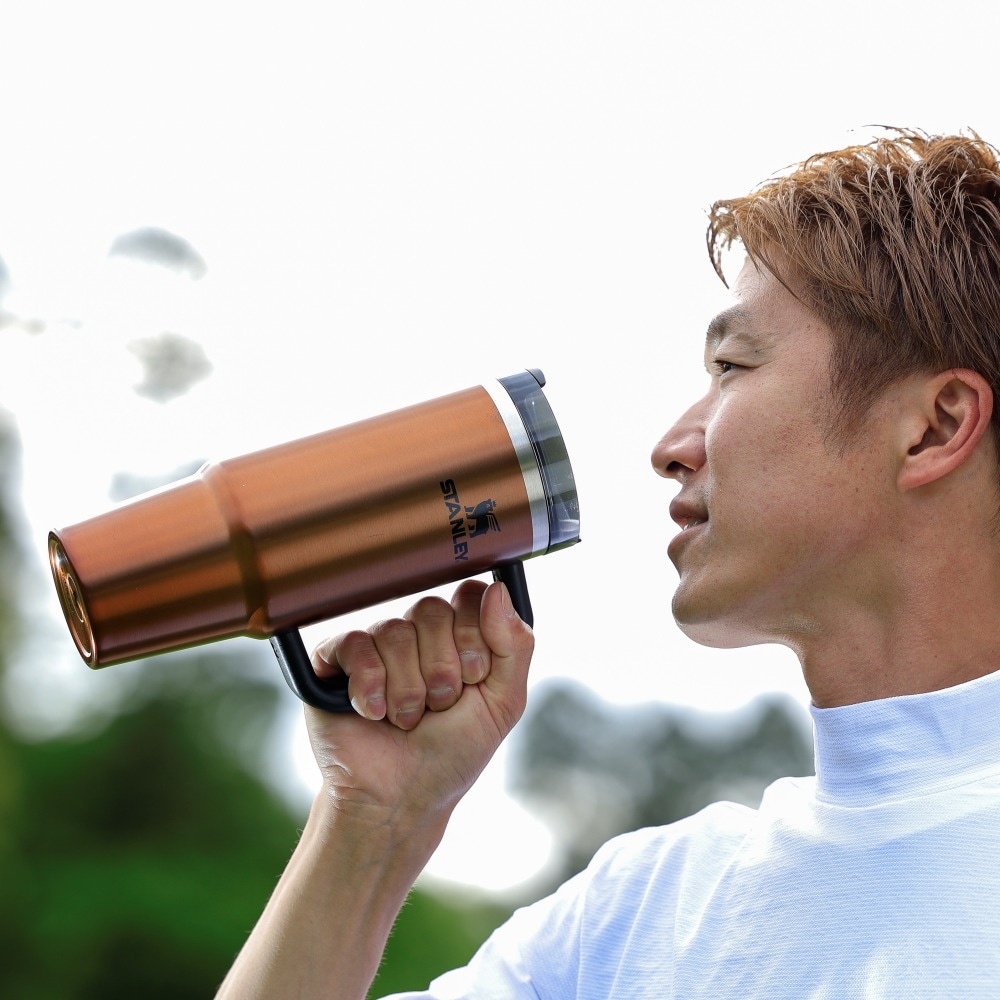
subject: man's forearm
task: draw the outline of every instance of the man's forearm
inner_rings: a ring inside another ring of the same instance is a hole
[[[425,596],[401,619],[386,620],[367,632],[352,631],[319,647],[312,659],[319,675],[347,674],[359,713],[332,714],[307,707],[305,717],[323,784],[299,844],[265,910],[218,993],[216,1000],[363,1000],[375,976],[391,927],[413,884],[442,838],[451,811],[482,771],[523,711],[534,635],[517,616],[504,584],[467,580],[457,588],[452,603]]]
[[[444,818],[430,828],[403,836],[391,827],[345,813],[322,791],[315,801],[303,835],[265,909],[216,996],[220,1000],[363,1000],[375,976],[391,927],[412,886],[444,830]]]

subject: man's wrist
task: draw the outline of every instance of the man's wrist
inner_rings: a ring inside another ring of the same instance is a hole
[[[338,871],[348,866],[357,873],[370,872],[384,882],[387,889],[390,883],[402,888],[404,897],[441,841],[452,809],[439,809],[430,813],[395,809],[322,787],[315,797],[304,836],[310,838],[314,847],[323,853],[334,850],[339,856]]]

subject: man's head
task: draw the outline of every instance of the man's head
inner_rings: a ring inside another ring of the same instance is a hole
[[[836,430],[850,436],[872,401],[891,383],[914,372],[964,368],[979,372],[989,381],[995,395],[1000,391],[1000,154],[976,135],[933,136],[911,130],[896,130],[873,142],[815,156],[762,184],[748,196],[717,201],[710,211],[708,248],[721,278],[721,252],[737,241],[750,259],[775,274],[835,332],[831,371]],[[993,416],[994,434],[1000,437],[1000,406]]]
[[[722,646],[781,641],[816,663],[816,649],[858,652],[860,663],[875,649],[913,652],[903,639],[926,642],[929,630],[956,613],[952,601],[969,602],[968,588],[1000,601],[1000,538],[996,535],[997,487],[994,398],[1000,372],[1000,176],[994,152],[977,138],[929,139],[909,132],[897,138],[814,158],[745,198],[716,203],[708,237],[717,269],[725,246],[738,240],[749,257],[732,288],[733,304],[710,322],[705,346],[710,387],[653,448],[653,467],[681,485],[670,514],[682,529],[667,550],[681,577],[672,606],[679,625],[700,643]]]

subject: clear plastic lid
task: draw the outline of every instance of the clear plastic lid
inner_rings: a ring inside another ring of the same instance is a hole
[[[579,506],[575,480],[564,440],[551,408],[542,390],[545,384],[545,377],[538,369],[531,369],[498,380],[513,401],[528,434],[542,480],[548,515],[549,541],[545,553],[577,543],[580,539]]]

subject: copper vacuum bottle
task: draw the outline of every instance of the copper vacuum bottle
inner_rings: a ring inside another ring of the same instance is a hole
[[[345,679],[321,682],[313,671],[297,629],[306,625],[488,571],[507,583],[520,616],[532,622],[521,561],[579,541],[579,514],[575,482],[563,439],[542,389],[545,380],[539,371],[525,372],[278,446],[205,466],[196,474],[49,535],[49,562],[64,615],[82,659],[94,668],[239,635],[270,639],[290,688],[306,702],[331,711],[349,710]]]

